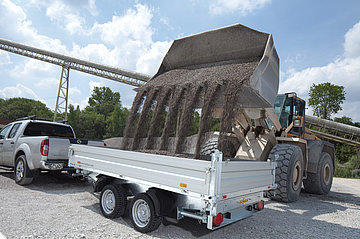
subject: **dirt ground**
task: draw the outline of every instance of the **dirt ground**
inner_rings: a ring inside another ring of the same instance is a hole
[[[13,173],[0,169],[0,237],[13,238],[199,238],[308,238],[360,238],[360,179],[345,179],[335,178],[332,190],[328,195],[322,196],[309,194],[302,192],[299,201],[290,204],[267,201],[264,210],[251,217],[214,231],[207,230],[205,225],[201,225],[195,220],[185,219],[177,224],[161,225],[158,230],[145,235],[138,232],[133,229],[128,215],[123,218],[118,218],[113,220],[107,219],[100,215],[98,198],[91,193],[91,187],[89,183],[74,179],[64,174],[57,176],[44,173],[38,178],[34,180],[33,184],[25,187],[14,184]]]

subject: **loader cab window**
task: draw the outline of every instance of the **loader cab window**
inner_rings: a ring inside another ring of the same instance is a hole
[[[274,105],[275,111],[278,117],[282,128],[287,128],[292,121],[292,117],[293,109],[292,110],[293,104],[293,99],[290,97],[285,96],[287,95],[278,95],[275,101],[275,103]]]

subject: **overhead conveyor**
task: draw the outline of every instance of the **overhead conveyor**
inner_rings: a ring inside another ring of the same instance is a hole
[[[21,44],[11,41],[3,39],[0,39],[0,49],[13,53],[61,66],[62,70],[54,113],[54,121],[56,121],[58,114],[63,115],[63,119],[67,120],[68,93],[69,81],[69,71],[71,69],[112,80],[137,87],[144,85],[151,77],[148,75],[100,64],[89,61],[83,60],[68,56]]]

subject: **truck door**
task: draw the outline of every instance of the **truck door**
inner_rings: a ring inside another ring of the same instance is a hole
[[[8,125],[4,127],[0,132],[0,165],[4,165],[3,162],[3,147],[5,139],[5,136],[7,136],[7,134],[11,126],[12,125]]]
[[[18,130],[21,125],[21,123],[16,123],[11,127],[10,131],[3,141],[3,148],[2,152],[3,158],[3,165],[11,167],[14,166],[14,161],[13,154],[15,149],[15,145],[16,137],[14,136],[17,136]]]

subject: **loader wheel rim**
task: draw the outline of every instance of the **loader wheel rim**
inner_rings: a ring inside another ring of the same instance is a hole
[[[22,180],[22,179],[24,176],[24,164],[22,160],[19,160],[19,161],[16,166],[16,176],[18,181]]]
[[[298,190],[301,184],[301,165],[299,161],[298,160],[295,164],[293,171],[292,184],[293,190],[296,191]]]
[[[106,214],[110,214],[114,211],[115,207],[115,197],[114,193],[110,190],[108,189],[103,193],[102,200],[102,207],[104,211]]]
[[[146,201],[141,199],[139,199],[134,203],[132,211],[132,216],[136,225],[139,227],[143,227],[147,226],[150,220],[151,214],[150,208]]]
[[[325,185],[329,185],[331,177],[331,173],[330,166],[329,164],[325,164],[323,173],[323,177]]]

